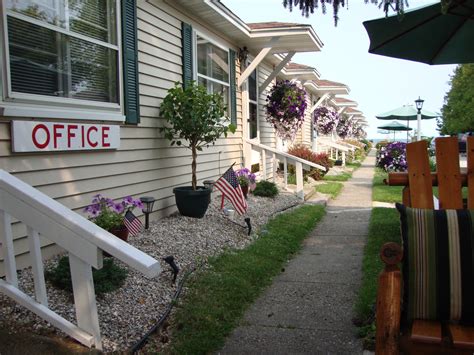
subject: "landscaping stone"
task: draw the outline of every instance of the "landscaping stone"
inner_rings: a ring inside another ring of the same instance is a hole
[[[231,221],[220,209],[220,197],[214,197],[204,218],[198,219],[176,215],[151,223],[150,229],[134,237],[129,237],[129,243],[159,260],[163,271],[158,278],[150,280],[130,268],[123,288],[96,298],[104,350],[108,352],[115,351],[125,351],[143,337],[146,333],[160,318],[170,303],[177,287],[172,281],[171,268],[161,259],[172,254],[180,270],[178,282],[197,265],[204,263],[208,257],[221,253],[225,249],[234,248],[241,249],[247,246],[258,236],[256,232],[274,215],[280,211],[301,204],[293,194],[282,193],[274,199],[249,195],[248,202],[249,208],[246,216],[235,215]],[[39,346],[39,338],[34,338],[22,344],[23,334],[28,333],[63,338],[67,337],[52,326],[4,295],[0,294],[0,329],[8,330],[8,336],[12,341],[12,347],[26,349],[18,344],[25,345],[31,351],[23,350],[19,353],[52,353],[48,351],[40,352],[44,345]],[[71,293],[57,289],[48,283],[47,290],[50,308],[75,324],[75,312]],[[19,285],[28,294],[34,298],[33,278],[31,268],[18,272]],[[254,232],[249,237],[243,217],[250,217]],[[45,263],[45,268],[49,268],[56,264],[59,256]],[[2,344],[0,353],[10,353],[8,349]],[[60,344],[53,341],[54,346],[60,351]],[[15,334],[19,332],[23,333],[15,340]],[[224,207],[231,208],[229,203]],[[127,267],[118,261],[121,266]]]

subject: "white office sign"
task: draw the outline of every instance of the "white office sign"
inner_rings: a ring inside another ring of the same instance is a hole
[[[77,123],[55,122],[21,121],[12,121],[12,148],[13,152],[26,152],[59,151],[94,150],[115,149],[119,148],[120,142],[120,126],[116,125],[86,124]]]

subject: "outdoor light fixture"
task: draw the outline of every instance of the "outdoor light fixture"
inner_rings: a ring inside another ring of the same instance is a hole
[[[145,214],[145,229],[147,230],[149,227],[149,214],[153,211],[153,207],[155,200],[155,198],[148,196],[143,196],[145,197],[140,197],[140,200],[143,204],[142,212]]]
[[[416,107],[417,111],[417,140],[418,142],[421,138],[421,111],[423,106],[424,100],[419,97],[415,102]]]
[[[246,65],[245,64],[246,59],[247,60],[249,52],[246,46],[242,47],[244,48],[239,48],[238,57],[239,61],[241,65],[242,66]]]

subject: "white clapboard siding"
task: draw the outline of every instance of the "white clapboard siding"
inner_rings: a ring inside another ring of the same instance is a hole
[[[276,148],[276,134],[275,130],[271,124],[266,120],[266,112],[265,108],[266,102],[266,98],[268,94],[268,90],[272,85],[271,83],[266,90],[259,93],[259,99],[258,103],[259,111],[259,120],[260,140],[261,144],[268,146],[272,148]],[[273,174],[274,162],[272,154],[265,154],[266,177],[265,178],[269,180],[273,180]],[[258,72],[258,87],[265,81],[272,71],[271,68],[263,64],[260,64]],[[261,167],[261,173],[263,173],[263,167]]]
[[[297,135],[296,143],[304,145],[308,147],[311,147],[311,130],[312,124],[311,126],[312,115],[310,112],[311,105],[312,101],[312,96],[308,92],[306,98],[307,108],[305,112],[305,120]]]
[[[34,175],[29,172],[21,172],[14,175],[31,185],[39,186],[46,185],[50,185],[77,181],[82,180],[88,180],[92,175],[96,178],[112,176],[126,173],[123,171],[134,172],[142,172],[154,169],[167,169],[176,166],[176,157],[169,157],[167,158],[142,160],[132,161],[128,161],[121,163],[112,163],[105,166],[100,164],[105,169],[97,169],[96,165],[72,168],[68,169],[68,175],[64,174],[62,170],[58,169],[50,170],[51,169],[37,171]],[[216,158],[215,154],[200,154],[197,159],[199,168],[201,163],[215,162]],[[241,151],[237,150],[233,152],[226,152],[221,154],[221,160],[235,159],[239,159]],[[186,158],[185,162],[190,162],[190,157],[183,154]]]
[[[0,166],[6,170],[16,173],[23,172],[29,174],[33,171],[37,171],[61,169],[66,169],[78,167],[97,166],[120,163],[122,164],[131,161],[138,161],[154,159],[176,158],[178,160],[183,157],[189,157],[189,151],[184,148],[176,148],[172,149],[164,148],[159,148],[155,149],[136,149],[124,151],[100,152],[76,153],[70,153],[66,155],[58,154],[52,156],[48,154],[43,154],[37,155],[34,160],[29,156],[14,156],[7,158],[0,158]],[[236,145],[228,147],[217,145],[208,147],[198,154],[198,162],[200,157],[215,154],[215,159],[218,160],[218,153],[224,154],[228,152],[240,151],[240,147]],[[57,172],[67,178],[70,174],[68,170],[62,170]],[[31,174],[33,179],[35,174]]]
[[[9,125],[6,123],[1,122],[0,125],[0,141],[9,140],[10,140],[11,136],[10,135]]]
[[[182,148],[170,147],[169,142],[163,138],[157,127],[163,126],[163,120],[159,118],[159,106],[168,89],[182,79],[181,52],[181,26],[183,20],[206,33],[213,33],[216,37],[224,34],[217,34],[212,29],[212,24],[199,24],[160,0],[151,1],[137,0],[137,7],[139,77],[140,87],[140,124],[136,126],[122,126],[120,148],[112,151],[96,151],[76,152],[11,154],[10,125],[8,117],[2,118],[0,125],[0,167],[47,194],[68,207],[78,212],[88,205],[95,194],[99,193],[114,199],[119,199],[129,195],[136,197],[147,195],[156,197],[155,210],[150,216],[152,220],[166,216],[176,209],[172,191],[174,187],[189,184],[191,180],[190,151]],[[217,179],[234,161],[239,167],[242,163],[242,114],[241,93],[237,91],[237,105],[238,121],[236,133],[218,141],[198,154],[198,182],[208,179]],[[20,223],[14,223],[13,227],[18,267],[24,267],[28,265],[26,230]],[[58,251],[57,247],[42,239],[43,254],[49,256]],[[228,38],[217,38],[219,42],[228,43]],[[0,261],[0,276],[4,273]],[[235,50],[239,44],[231,44]],[[143,213],[136,210],[138,217]],[[237,76],[241,72],[237,66]]]

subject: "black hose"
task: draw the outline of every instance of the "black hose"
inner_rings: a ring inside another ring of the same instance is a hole
[[[144,336],[136,343],[131,347],[130,351],[134,354],[140,350],[145,345],[147,341],[149,336],[158,330],[162,326],[164,322],[168,317],[173,307],[180,295],[183,287],[185,283],[191,274],[196,271],[198,267],[193,267],[191,270],[186,273],[180,281],[177,289],[175,293],[164,314],[160,318],[156,324],[152,326]],[[300,204],[295,204],[276,211],[272,215],[279,213],[294,207],[298,206]],[[226,219],[241,227],[246,228],[246,227],[230,219]],[[199,267],[202,267],[202,263],[201,265]]]
[[[161,328],[164,322],[168,317],[173,307],[180,295],[183,287],[185,283],[191,274],[197,270],[197,267],[193,267],[192,269],[185,274],[178,284],[178,287],[175,293],[164,314],[160,318],[156,324],[152,326],[142,338],[136,343],[131,347],[130,351],[134,354],[138,352],[145,345],[147,341],[149,336],[155,332],[160,328]]]
[[[279,210],[272,213],[271,216],[276,215],[274,214],[280,213],[287,210],[301,205],[301,203],[297,203],[292,205],[291,205]]]

